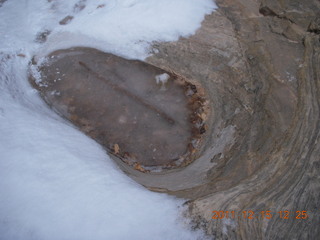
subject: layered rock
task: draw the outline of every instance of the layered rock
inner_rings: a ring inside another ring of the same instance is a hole
[[[154,46],[159,52],[147,60],[165,69],[169,69],[199,81],[208,88],[212,109],[210,132],[204,156],[180,171],[191,175],[187,183],[179,185],[161,184],[172,194],[193,199],[188,202],[190,216],[194,219],[195,227],[204,228],[210,236],[220,239],[316,239],[320,232],[319,228],[320,218],[318,211],[320,205],[319,158],[320,149],[319,140],[319,86],[320,46],[319,27],[320,3],[316,1],[293,1],[217,0],[219,9],[211,15],[207,16],[201,27],[194,36],[171,43],[159,43]],[[212,211],[234,211],[240,215],[234,218],[212,219],[213,215]],[[249,219],[241,215],[243,211],[255,211],[254,219]],[[261,211],[269,211],[273,214],[271,219],[259,217]],[[278,211],[290,211],[289,219],[280,218]],[[307,211],[308,219],[299,219],[297,211]]]

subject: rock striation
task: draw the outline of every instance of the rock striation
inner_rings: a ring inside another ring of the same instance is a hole
[[[206,18],[201,27],[194,36],[171,43],[155,43],[154,47],[158,53],[149,58],[149,62],[166,69],[171,69],[189,78],[199,80],[208,90],[212,115],[210,122],[209,135],[204,153],[199,159],[175,175],[177,184],[158,183],[168,192],[177,196],[192,199],[186,203],[189,208],[188,214],[194,221],[194,228],[204,228],[208,235],[215,239],[317,239],[320,234],[320,179],[319,174],[320,158],[319,130],[320,122],[319,102],[320,72],[320,2],[315,0],[306,1],[288,0],[281,1],[267,0],[217,0],[218,10]],[[226,218],[225,211],[234,211],[235,217]],[[224,211],[224,216],[214,216],[213,211]],[[273,214],[271,218],[262,217],[266,210]],[[289,215],[288,220],[279,215],[288,210]],[[308,217],[300,218],[301,211],[306,211]],[[249,210],[253,213],[252,219],[245,215]],[[182,177],[186,182],[179,182]]]

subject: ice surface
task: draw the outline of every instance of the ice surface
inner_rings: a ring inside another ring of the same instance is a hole
[[[196,135],[196,124],[192,125],[190,121],[194,121],[194,112],[200,109],[188,109],[191,105],[191,98],[187,98],[186,93],[187,85],[183,85],[172,77],[171,81],[167,82],[170,76],[161,69],[138,60],[129,60],[93,49],[80,47],[56,51],[47,57],[48,61],[36,68],[32,67],[32,73],[37,72],[30,80],[41,93],[42,97],[55,111],[71,121],[76,126],[112,152],[116,152],[117,156],[132,165],[137,162],[146,166],[162,166],[171,164],[181,158],[190,159],[192,154],[189,145]],[[159,79],[162,86],[157,85],[153,78]],[[166,83],[167,91],[162,91],[163,83]],[[40,77],[38,71],[42,71]],[[117,145],[117,151],[113,150]]]
[[[4,2],[0,8],[0,199],[0,239],[96,239],[196,239],[200,233],[191,232],[179,217],[179,211],[182,201],[165,195],[150,192],[137,184],[123,174],[108,157],[99,145],[52,112],[43,102],[27,81],[27,66],[34,54],[40,55],[53,49],[72,45],[94,47],[131,58],[145,58],[149,53],[149,46],[152,41],[168,41],[175,40],[180,36],[189,36],[199,27],[204,15],[212,11],[214,4],[209,0],[128,0],[74,1],[54,0],[50,1],[38,0],[9,0]],[[68,24],[60,26],[59,21],[69,15],[74,17]],[[43,37],[41,41],[36,41],[38,35]]]

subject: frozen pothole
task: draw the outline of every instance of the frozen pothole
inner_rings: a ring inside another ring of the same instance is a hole
[[[129,60],[93,49],[87,48],[72,48],[64,50],[55,51],[40,61],[33,60],[30,66],[30,81],[49,105],[59,114],[69,120],[81,130],[104,146],[110,154],[112,154],[137,170],[144,172],[164,170],[187,165],[197,157],[201,147],[201,142],[206,129],[205,121],[207,117],[207,102],[200,86],[190,82],[174,73],[167,72],[161,69],[141,61]]]

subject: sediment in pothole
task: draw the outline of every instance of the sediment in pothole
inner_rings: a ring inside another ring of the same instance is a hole
[[[130,60],[89,48],[72,48],[68,49],[55,51],[37,63],[33,60],[30,67],[31,71],[30,80],[34,87],[39,90],[45,101],[59,114],[70,121],[82,131],[103,145],[110,153],[131,167],[142,172],[159,171],[188,165],[200,154],[202,137],[206,130],[205,119],[207,118],[206,103],[202,90],[182,77],[140,61]]]

